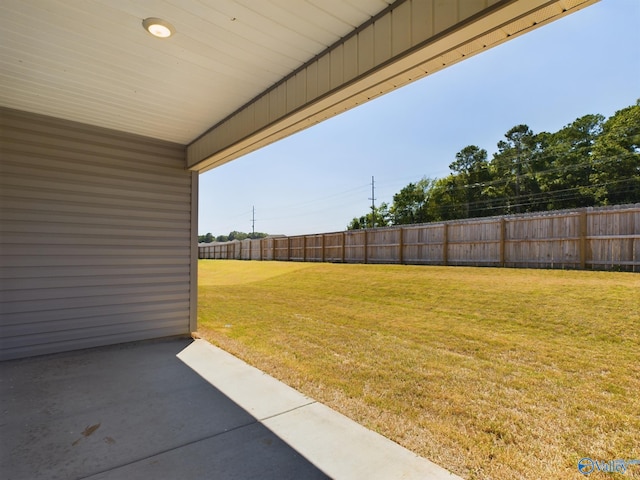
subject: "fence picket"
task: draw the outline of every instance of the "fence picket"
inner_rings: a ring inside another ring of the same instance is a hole
[[[228,259],[368,263],[383,263],[484,266],[640,271],[640,204],[609,207],[590,208],[519,215],[451,221],[438,223],[380,228],[288,237],[279,237],[199,245],[199,259]]]

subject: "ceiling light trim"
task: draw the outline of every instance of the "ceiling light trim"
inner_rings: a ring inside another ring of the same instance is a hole
[[[153,17],[150,17],[143,20],[142,24],[145,30],[151,35],[157,38],[168,38],[175,33],[175,28],[168,22],[162,19]]]

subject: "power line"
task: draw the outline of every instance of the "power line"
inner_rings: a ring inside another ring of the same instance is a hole
[[[300,208],[307,205],[312,204],[323,202],[326,200],[338,197],[353,195],[357,194],[355,192],[364,190],[364,189],[369,187],[370,184],[363,184],[353,188],[346,190],[327,195],[302,202],[295,202],[295,205],[288,204],[276,206],[271,209],[280,210],[285,208],[289,209],[294,208]]]
[[[479,211],[496,210],[515,207],[525,207],[532,206],[544,201],[566,202],[583,198],[583,194],[578,190],[589,188],[596,188],[633,181],[637,177],[630,177],[612,181],[574,187],[559,190],[522,194],[518,196],[512,196],[484,199],[467,203],[471,211]],[[438,206],[442,212],[450,212],[461,206],[460,204],[444,204]],[[620,193],[627,193],[633,191],[633,187],[631,186],[620,191]]]
[[[526,207],[541,203],[553,202],[558,203],[582,199],[587,189],[601,188],[615,183],[626,182],[631,182],[638,177],[633,176],[629,178],[596,184],[588,183],[584,177],[585,184],[565,189],[531,193],[524,193],[514,196],[491,198],[483,198],[468,203],[469,213],[485,210],[489,211],[503,209]],[[262,220],[282,220],[310,215],[308,205],[320,206],[312,213],[320,213],[328,211],[338,211],[339,206],[329,205],[327,200],[356,196],[366,188],[371,188],[371,196],[372,226],[375,226],[375,217],[376,187],[383,184],[388,185],[390,181],[376,182],[373,175],[370,184],[365,184],[352,188],[302,202],[293,202],[279,207],[267,208],[268,213],[272,211],[277,215],[262,218]],[[588,156],[580,161],[558,166],[555,159],[547,160],[550,168],[543,170],[520,172],[520,181],[530,179],[534,181],[542,176],[560,172],[561,175],[584,170],[580,175],[597,173],[600,165],[636,156],[632,153],[625,153],[621,155],[613,155],[606,157],[592,157]],[[447,192],[451,194],[471,189],[506,186],[515,180],[510,177],[504,177],[487,181],[467,184],[451,183],[447,185]],[[439,206],[441,212],[451,211],[461,206],[456,204],[443,204]],[[255,233],[255,205],[251,210],[252,233]],[[628,188],[622,188],[625,192],[632,189],[631,183]],[[301,209],[305,209],[301,214],[293,213]],[[524,163],[526,159],[520,158],[520,163]],[[624,193],[621,189],[617,193]],[[451,178],[455,178],[455,173]]]

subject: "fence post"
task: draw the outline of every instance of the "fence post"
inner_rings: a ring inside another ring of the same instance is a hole
[[[447,223],[443,223],[443,265],[447,267],[448,261],[448,225]]]
[[[505,267],[505,244],[506,222],[503,216],[500,220],[499,251],[499,261],[500,267]]]
[[[287,261],[291,261],[291,237],[287,237]]]
[[[307,254],[307,238],[305,234],[303,237],[303,262],[306,262]]]
[[[633,263],[632,268],[632,272],[640,271],[639,267],[640,253],[640,238],[635,238],[637,239],[632,240],[631,245],[632,250],[631,257]],[[631,217],[629,233],[632,234],[640,233],[640,225],[635,220],[635,216],[633,211],[630,211],[630,219]],[[636,207],[640,205],[640,204],[635,204]]]
[[[632,255],[633,266],[632,270],[633,272],[640,271],[639,265],[640,263],[640,239],[636,239],[632,241],[632,246],[633,250]],[[632,229],[631,227],[630,232],[636,233],[640,233],[640,225],[635,220],[634,212],[630,212],[632,222],[631,223]],[[635,205],[638,206],[638,204]]]
[[[342,259],[342,263],[345,263],[346,261],[346,233],[344,232],[342,232],[342,249],[341,253]]]
[[[587,221],[587,211],[582,211],[579,215],[579,247],[580,265],[580,269],[585,270],[586,268],[586,251]]]
[[[404,230],[401,226],[399,229],[399,263],[402,264],[404,263],[404,243],[403,234]]]
[[[368,251],[367,240],[367,231],[365,228],[364,233],[364,263],[367,264],[368,260],[368,254],[367,249]]]
[[[325,246],[325,234],[322,234],[321,250],[322,260],[323,264],[325,261],[325,251],[326,253]]]

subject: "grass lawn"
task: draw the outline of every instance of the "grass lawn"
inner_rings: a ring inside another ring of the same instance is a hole
[[[586,478],[577,471],[577,461],[586,456],[597,460],[640,459],[640,274],[624,273],[418,266],[362,265],[200,260],[199,331],[203,337],[319,401],[467,479],[495,479]],[[640,478],[640,465],[631,465],[625,475],[594,472],[590,478]]]

